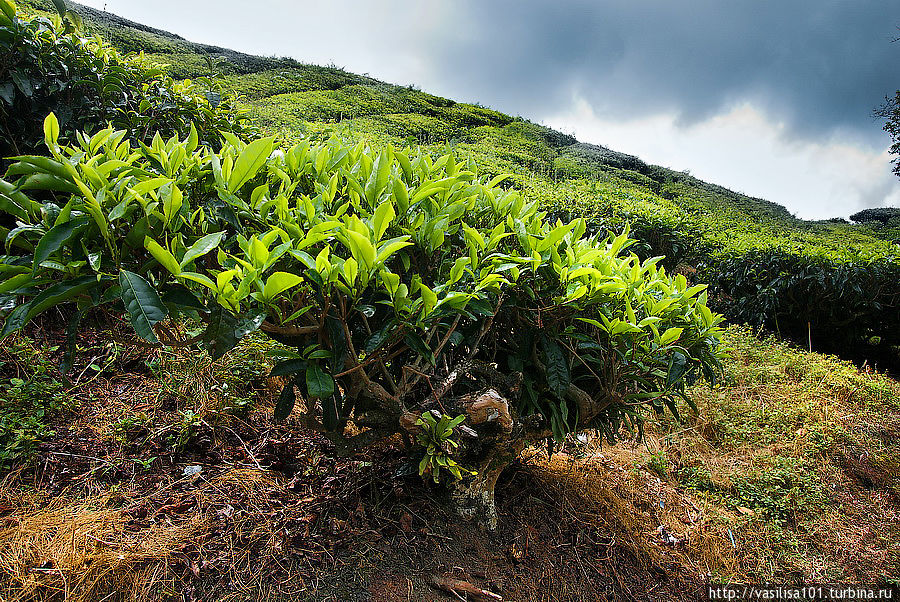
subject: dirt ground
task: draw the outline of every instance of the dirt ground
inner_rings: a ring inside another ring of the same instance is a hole
[[[0,476],[0,600],[199,600],[420,601],[470,599],[533,601],[649,601],[705,599],[706,582],[734,578],[778,557],[777,576],[785,581],[803,579],[818,558],[847,567],[862,581],[896,566],[897,547],[870,523],[868,535],[860,531],[877,507],[878,521],[887,527],[900,524],[900,504],[889,487],[866,486],[847,471],[828,464],[838,477],[829,486],[836,500],[818,521],[774,526],[755,510],[716,503],[652,469],[664,439],[652,432],[645,444],[600,445],[597,440],[572,444],[549,457],[545,448],[528,448],[502,478],[497,490],[500,527],[490,534],[450,513],[442,488],[429,485],[405,466],[403,441],[388,441],[354,458],[336,458],[330,443],[289,419],[284,425],[272,422],[272,403],[280,384],[266,378],[251,344],[234,359],[214,365],[187,352],[162,359],[122,349],[99,373],[75,385],[75,403],[51,417],[52,435],[44,438],[28,461]],[[435,581],[461,580],[496,597],[452,595],[435,587]],[[703,409],[692,439],[668,446],[670,460],[705,439]],[[838,541],[846,543],[846,558],[824,555]],[[790,556],[780,550],[784,541],[794,542]],[[224,395],[224,381],[241,389]],[[821,530],[842,523],[846,532]],[[246,412],[232,410],[248,399]]]
[[[666,549],[650,520],[635,533],[635,517],[618,515],[624,508],[599,507],[575,462],[558,454],[549,463],[544,452],[532,450],[506,474],[497,494],[502,523],[496,533],[487,533],[449,513],[441,489],[427,486],[417,477],[396,476],[403,459],[400,442],[391,442],[357,458],[333,458],[328,442],[298,427],[272,425],[264,406],[247,419],[212,425],[204,419],[188,447],[175,451],[159,429],[130,425],[118,440],[101,427],[112,413],[138,415],[148,410],[144,377],[132,375],[97,384],[100,403],[86,404],[59,418],[56,436],[42,444],[32,463],[5,476],[0,494],[0,575],[4,599],[297,600],[427,600],[454,599],[430,585],[435,577],[450,577],[469,582],[511,600],[671,600],[698,597],[702,584],[697,575],[687,575],[676,561],[665,563]],[[652,559],[644,551],[654,544],[662,554]],[[590,470],[617,473],[594,461]]]

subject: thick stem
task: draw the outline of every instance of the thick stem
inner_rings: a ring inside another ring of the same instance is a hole
[[[474,445],[470,446],[471,459],[465,460],[466,465],[477,467],[477,474],[466,478],[454,485],[451,495],[455,511],[465,518],[476,520],[483,528],[493,531],[498,527],[498,520],[494,491],[498,479],[503,470],[513,462],[525,446],[524,429],[517,425],[510,413],[508,401],[492,388],[480,393],[463,397],[458,402],[467,415],[468,423],[475,428],[478,435]]]
[[[468,520],[476,520],[481,527],[491,531],[497,530],[498,518],[495,501],[495,487],[498,479],[504,469],[512,463],[524,447],[524,440],[520,439],[512,440],[508,439],[502,442],[495,442],[489,449],[478,467],[478,473],[473,477],[456,483],[451,494],[454,507],[457,513]]]

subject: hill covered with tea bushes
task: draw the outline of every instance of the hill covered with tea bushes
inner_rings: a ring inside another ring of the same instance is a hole
[[[501,113],[345,72],[200,45],[105,13],[80,9],[97,40],[85,41],[53,24],[50,2],[27,4],[49,17],[35,22],[0,2],[0,74],[0,123],[15,124],[39,142],[35,153],[0,165],[0,234],[9,250],[0,260],[0,303],[8,330],[0,360],[0,599],[297,599],[435,600],[442,584],[463,582],[515,600],[702,600],[708,583],[895,583],[900,567],[900,384],[888,375],[801,348],[742,325],[696,332],[696,319],[711,320],[706,301],[736,319],[767,324],[820,351],[829,341],[856,341],[869,358],[896,345],[896,215],[888,210],[865,211],[850,223],[799,221],[782,208]],[[433,477],[476,467],[472,454],[497,443],[483,423],[454,432],[449,414],[414,437],[364,445],[394,406],[366,412],[385,399],[366,379],[405,396],[404,408],[430,400],[474,342],[490,358],[443,396],[442,413],[482,378],[510,393],[531,426],[546,425],[497,481],[497,532],[489,535],[453,515]],[[728,351],[710,383],[696,382],[645,426],[642,441],[614,420],[569,438],[588,403],[616,373],[619,393],[653,385],[631,399],[659,404],[659,384],[669,388],[689,376],[685,344]],[[569,280],[562,297],[578,302],[599,268],[618,272],[610,292],[626,291],[572,329],[566,326],[573,305],[555,314],[547,306],[561,300],[547,284]],[[594,233],[627,228],[642,259],[663,253],[666,272],[631,257],[570,269],[578,258],[615,251],[573,243]],[[523,309],[512,315],[471,299],[469,315],[436,312],[501,280],[497,269],[524,285],[502,296]],[[61,89],[33,94],[57,73],[32,67],[22,45],[77,68]],[[72,98],[96,110],[74,121],[58,108]],[[494,244],[519,245],[534,252],[484,259]],[[426,315],[438,315],[433,342],[413,337]],[[397,251],[406,236],[432,260]],[[486,222],[496,200],[507,225]],[[359,453],[336,457],[361,434]],[[322,309],[326,285],[340,302]],[[522,238],[504,242],[506,225]],[[449,441],[462,445],[450,464]],[[318,235],[337,226],[330,242]],[[74,133],[85,122],[92,136]]]
[[[333,136],[365,141],[373,145],[418,146],[437,155],[450,149],[473,158],[485,175],[514,174],[508,182],[540,200],[551,215],[588,217],[593,229],[617,231],[630,224],[631,233],[643,242],[642,256],[666,255],[666,267],[679,269],[694,280],[711,284],[711,302],[732,320],[765,326],[820,350],[844,352],[877,360],[883,365],[897,365],[900,340],[900,229],[898,218],[850,223],[845,220],[807,221],[796,218],[778,204],[736,192],[601,146],[590,144],[522,118],[432,95],[411,86],[397,86],[335,68],[310,65],[289,58],[259,57],[198,43],[103,12],[75,5],[88,31],[95,32],[124,52],[143,52],[146,60],[161,63],[175,79],[213,78],[224,92],[235,96],[253,124],[264,133],[279,134],[289,141],[302,138],[321,141]],[[26,0],[32,10],[53,11],[50,0]]]

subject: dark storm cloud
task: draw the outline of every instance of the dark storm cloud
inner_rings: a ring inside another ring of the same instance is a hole
[[[771,120],[784,123],[789,137],[818,138],[837,131],[859,134],[868,144],[883,145],[886,139],[871,117],[872,109],[900,85],[900,43],[891,43],[900,22],[900,3],[868,0],[741,1],[711,0],[688,3],[659,0],[603,1],[567,0],[465,0],[454,5],[451,19],[431,35],[425,53],[433,78],[482,102],[525,115],[544,115],[570,103],[574,92],[580,93],[600,113],[610,117],[634,118],[649,113],[674,112],[681,123],[695,123],[725,110],[734,103],[749,101],[765,111]]]

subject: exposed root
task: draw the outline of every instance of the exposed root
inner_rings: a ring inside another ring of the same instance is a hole
[[[463,600],[472,600],[478,602],[502,602],[503,598],[497,594],[478,587],[469,582],[447,577],[442,577],[434,575],[430,577],[429,582],[432,586],[438,589],[449,593]]]
[[[480,393],[462,398],[459,402],[479,436],[475,444],[475,464],[477,473],[455,485],[451,495],[456,512],[465,518],[477,520],[480,526],[492,531],[498,527],[498,520],[494,491],[498,479],[503,470],[512,463],[525,446],[525,439],[517,433],[507,400],[492,388]]]

